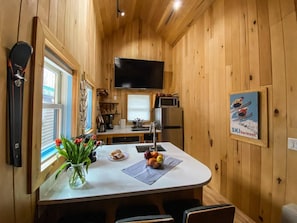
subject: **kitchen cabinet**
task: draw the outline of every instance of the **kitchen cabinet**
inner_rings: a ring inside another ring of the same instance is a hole
[[[118,144],[133,143],[139,143],[140,141],[141,136],[140,138],[140,136],[136,136],[132,135],[133,136],[116,136],[112,137],[111,142],[112,140],[112,144]]]
[[[153,141],[152,133],[148,131],[133,131],[132,132],[131,127],[127,127],[123,129],[117,129],[109,130],[105,132],[101,132],[97,133],[97,138],[98,140],[102,140],[105,144],[114,144],[135,143],[152,143]],[[160,142],[161,140],[161,136],[160,131],[157,131],[156,136],[156,140]]]

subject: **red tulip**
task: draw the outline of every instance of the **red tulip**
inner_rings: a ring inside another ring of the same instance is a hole
[[[81,138],[76,138],[74,142],[76,144],[80,144],[81,143],[83,139]]]
[[[59,146],[61,145],[62,141],[60,138],[58,138],[55,140],[56,146],[60,147]]]

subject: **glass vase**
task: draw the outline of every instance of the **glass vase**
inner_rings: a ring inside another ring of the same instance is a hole
[[[84,163],[79,163],[81,164],[71,164],[71,165],[68,170],[69,172],[69,185],[72,189],[76,189],[81,188],[86,184],[86,172],[85,168]]]

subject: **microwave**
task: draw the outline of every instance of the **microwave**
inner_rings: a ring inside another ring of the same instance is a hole
[[[158,107],[179,107],[179,101],[178,97],[164,97],[162,96],[158,98]]]

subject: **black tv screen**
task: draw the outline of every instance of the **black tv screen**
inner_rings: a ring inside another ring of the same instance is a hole
[[[152,89],[163,89],[163,82],[164,62],[162,61],[143,60],[135,59],[121,58],[115,57],[114,62],[114,88],[121,88]]]

